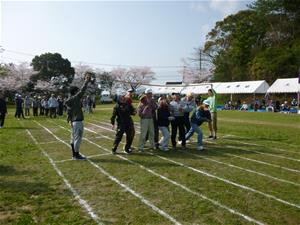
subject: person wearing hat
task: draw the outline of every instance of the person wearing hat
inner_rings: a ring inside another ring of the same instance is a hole
[[[7,106],[6,102],[4,98],[4,96],[0,91],[0,128],[3,128],[5,120],[5,117],[7,113]]]
[[[128,104],[132,106],[134,93],[136,91],[132,88],[131,88],[129,89],[128,89],[126,94],[125,97]],[[132,123],[128,126],[131,126],[132,135],[134,138],[135,134],[135,129],[134,124],[132,119],[131,118]],[[138,113],[136,111],[134,113],[134,114]],[[137,110],[135,108],[134,108],[134,110]]]
[[[15,117],[21,118],[20,117],[22,116],[23,119],[25,119],[23,111],[23,106],[24,102],[21,95],[18,94],[15,101],[16,107]]]
[[[172,115],[175,119],[171,121],[172,132],[171,133],[171,139],[173,150],[177,149],[176,148],[176,141],[177,131],[179,128],[179,137],[181,141],[182,148],[186,148],[185,132],[184,123],[184,103],[181,101],[179,93],[172,93],[173,100],[170,103],[170,107],[171,117]]]
[[[92,73],[90,72],[86,72],[85,75],[85,81],[83,85],[80,90],[78,87],[74,86],[70,88],[70,96],[66,101],[65,103],[67,107],[68,115],[67,119],[68,123],[70,123],[72,129],[70,145],[71,145],[72,154],[72,158],[75,160],[85,160],[86,158],[79,153],[80,151],[80,145],[82,140],[84,128],[83,124],[84,116],[82,111],[81,102],[81,101],[89,82],[90,82]]]
[[[113,110],[113,113],[111,119],[112,128],[114,131],[115,127],[115,121],[117,121],[117,126],[115,138],[112,149],[112,154],[115,154],[117,150],[119,143],[120,143],[124,133],[126,133],[126,143],[124,147],[124,151],[128,154],[132,152],[131,146],[133,141],[134,136],[133,125],[133,121],[131,117],[131,116],[136,114],[136,111],[132,105],[133,104],[129,104],[126,98],[126,93],[121,93]]]
[[[150,149],[154,149],[155,145],[154,138],[154,121],[153,123],[154,114],[157,108],[157,105],[152,98],[152,90],[150,89],[146,89],[145,94],[141,95],[139,99],[140,103],[138,107],[138,114],[141,119],[140,122],[140,130],[139,151],[143,152],[144,150],[144,146],[146,142],[146,137],[148,133],[148,137],[150,144]]]
[[[217,95],[214,89],[212,88],[208,90],[208,96],[207,100],[209,103],[209,112],[210,110],[212,120],[208,123],[208,127],[210,131],[210,135],[209,138],[216,139],[217,139],[217,116],[216,99]]]
[[[199,105],[195,111],[193,113],[191,117],[191,127],[190,129],[185,136],[186,140],[189,140],[195,132],[198,134],[197,141],[197,150],[201,151],[204,150],[203,143],[203,135],[202,131],[200,127],[203,122],[210,122],[211,120],[209,110],[208,111],[209,102],[205,100],[203,103],[203,105]]]

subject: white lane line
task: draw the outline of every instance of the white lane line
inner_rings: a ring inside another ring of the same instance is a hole
[[[102,156],[111,155],[107,153],[102,153],[104,154],[98,154],[86,156],[86,158],[92,158]],[[56,163],[61,163],[69,161],[73,161],[72,157],[71,159],[60,160],[58,161],[53,161]]]
[[[26,129],[26,130],[28,134],[43,154],[49,161],[52,166],[57,173],[63,180],[66,186],[67,186],[74,196],[75,200],[77,200],[82,207],[84,208],[94,221],[98,224],[102,224],[98,216],[94,211],[87,201],[82,198],[81,197],[78,192],[74,189],[70,183],[65,177],[63,173],[58,168],[53,160],[48,154],[41,146],[28,129]]]
[[[240,143],[247,145],[249,145],[265,147],[265,145],[258,144],[247,142],[245,142],[237,140],[231,140],[229,139],[229,141],[232,141]],[[278,148],[272,147],[268,147],[268,148],[280,151],[292,153],[300,154],[300,152],[286,150]],[[247,137],[234,135],[230,134],[232,135],[223,135],[223,137],[227,136],[228,137],[232,137],[245,138],[249,138]],[[282,144],[282,142],[280,141],[265,140],[265,141],[277,144],[280,143]],[[299,148],[299,146],[292,144],[288,143],[284,143],[284,144],[292,147]],[[228,139],[225,138],[225,140],[228,140]]]
[[[241,167],[228,163],[223,162],[218,160],[213,159],[200,155],[180,150],[180,151],[190,155],[210,161],[223,165],[224,165],[247,172],[251,173],[265,177],[275,180],[280,182],[285,183],[291,184],[296,186],[300,186],[300,184],[298,183],[297,183],[283,179],[271,176],[270,175],[255,171]]]
[[[162,179],[167,181],[178,187],[182,188],[184,190],[201,198],[208,201],[214,205],[226,210],[233,214],[237,215],[241,217],[250,222],[251,222],[262,225],[264,223],[252,218],[222,204],[215,200],[211,199],[208,197],[204,195],[194,191],[189,188],[185,186],[154,171],[138,163],[128,159],[128,158],[119,155],[115,155],[118,157],[135,165],[136,165],[152,174],[161,178]],[[108,149],[96,143],[89,140],[87,137],[83,139],[90,143],[105,151],[110,152]],[[92,133],[96,133],[98,132],[88,129],[84,128],[87,130]],[[60,127],[68,131],[66,128],[57,124]],[[152,154],[150,155],[152,155],[156,155]]]
[[[243,189],[250,191],[254,193],[259,194],[263,196],[274,200],[284,204],[287,205],[300,209],[300,205],[294,203],[281,199],[269,194],[263,192],[247,186],[240,184],[234,182],[214,175],[209,173],[192,167],[184,164],[167,158],[158,155],[154,155],[160,158],[173,163],[181,166],[206,176],[216,179],[240,188]]]
[[[232,156],[240,159],[249,161],[265,165],[270,166],[275,168],[279,168],[286,171],[300,173],[300,170],[298,170],[290,168],[275,164],[266,162],[265,161],[257,160],[245,157],[239,156],[229,153],[225,153],[218,150],[212,149],[210,149],[214,151],[221,152],[223,154]],[[90,123],[88,123],[95,126],[106,130],[111,132],[115,132],[107,128],[96,124]],[[216,145],[218,144],[212,141],[205,141],[211,144],[216,144]]]
[[[298,159],[296,159],[284,156],[272,154],[272,153],[261,152],[259,151],[246,149],[238,146],[224,145],[223,146],[223,147],[236,149],[244,151],[257,153],[259,154],[266,155],[278,158],[280,158],[293,161],[300,162],[300,160]]]
[[[210,149],[210,150],[219,152],[225,155],[231,156],[237,158],[244,160],[245,160],[261,164],[269,166],[276,168],[281,168],[279,169],[285,170],[291,172],[300,173],[300,170],[293,169],[279,165],[271,163],[270,163],[263,161],[249,158],[236,155],[230,153],[226,153],[219,150],[214,149]]]
[[[108,178],[116,183],[136,197],[142,202],[146,205],[148,206],[154,211],[165,217],[167,219],[177,225],[178,225],[182,224],[180,223],[174,218],[167,213],[157,207],[148,200],[143,197],[143,196],[136,192],[132,189],[114,177],[106,171],[101,167],[96,164],[89,159],[87,159],[88,162],[95,167],[103,174],[107,176]],[[54,137],[62,143],[69,147],[69,144],[62,140],[58,137],[51,131],[46,127],[42,125],[39,122],[33,121],[43,128]]]

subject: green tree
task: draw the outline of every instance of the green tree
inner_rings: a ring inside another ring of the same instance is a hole
[[[57,77],[63,76],[67,78],[68,79],[68,83],[71,83],[74,77],[74,73],[75,73],[74,69],[71,65],[70,61],[67,59],[62,58],[62,56],[58,53],[46,53],[39,56],[35,56],[32,60],[31,64],[33,67],[33,69],[38,72],[32,76],[31,79],[34,82],[38,80],[49,81],[54,78]]]

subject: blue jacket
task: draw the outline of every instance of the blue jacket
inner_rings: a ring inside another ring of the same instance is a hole
[[[210,119],[210,114],[206,113],[210,111],[208,111],[197,109],[193,112],[191,119],[191,123],[197,124],[199,126],[204,122],[208,122],[212,119]]]

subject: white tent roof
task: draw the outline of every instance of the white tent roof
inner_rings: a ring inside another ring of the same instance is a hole
[[[271,86],[268,90],[267,92],[270,93],[296,93],[299,91],[300,85],[298,82],[298,78],[287,78],[285,79],[277,79]]]
[[[247,94],[262,93],[266,93],[269,87],[268,83],[266,81],[262,80],[258,81],[251,81],[231,82],[227,82],[219,83],[219,84],[215,89],[218,94]]]
[[[183,94],[191,93],[196,94],[206,94],[208,91],[208,89],[211,89],[211,84],[215,90],[216,88],[220,83],[200,83],[198,84],[192,84],[183,88],[184,89],[180,92]]]

